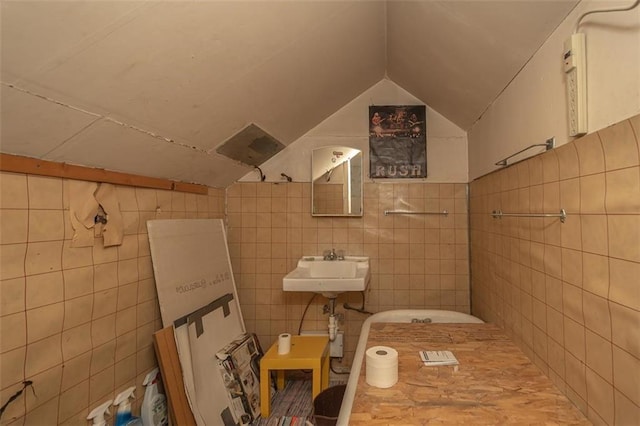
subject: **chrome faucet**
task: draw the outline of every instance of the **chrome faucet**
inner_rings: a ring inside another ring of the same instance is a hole
[[[324,260],[333,261],[338,259],[339,257],[334,248],[333,248],[329,251],[325,251],[324,257],[323,258]]]

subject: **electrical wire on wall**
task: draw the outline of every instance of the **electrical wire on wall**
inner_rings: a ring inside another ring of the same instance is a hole
[[[581,24],[582,20],[587,16],[591,14],[601,13],[618,12],[622,12],[631,10],[635,8],[640,4],[640,0],[635,0],[634,3],[627,7],[622,8],[602,9],[584,12],[578,19],[573,33],[577,33],[578,29]]]
[[[314,293],[312,297],[311,297],[304,310],[300,321],[298,331],[298,335],[300,335],[301,334],[303,322],[307,312],[312,302],[315,298],[317,294],[318,293]]]
[[[260,167],[256,166],[253,167],[259,172],[260,176],[260,181],[263,182],[265,181],[266,177],[263,173]]]
[[[287,181],[288,182],[292,182],[292,178],[284,173],[281,173],[281,177]]]
[[[626,7],[593,10],[582,13],[577,19],[573,34],[564,42],[563,57],[563,68],[566,75],[566,88],[568,108],[568,124],[569,136],[580,136],[588,133],[587,72],[587,65],[586,56],[587,52],[586,35],[584,32],[578,32],[579,28],[586,17],[590,15],[600,13],[623,12],[631,10],[635,8],[640,4],[640,0],[634,0],[633,3]]]
[[[348,310],[352,310],[361,313],[369,315],[373,315],[373,313],[366,310],[365,307],[365,292],[361,291],[362,300],[361,307],[359,308],[353,307],[346,303],[343,304],[343,307]]]

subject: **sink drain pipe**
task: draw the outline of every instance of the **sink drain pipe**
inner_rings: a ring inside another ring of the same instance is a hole
[[[328,328],[329,334],[329,340],[334,341],[338,332],[338,321],[335,314],[335,304],[336,298],[329,298],[329,313],[330,311]]]

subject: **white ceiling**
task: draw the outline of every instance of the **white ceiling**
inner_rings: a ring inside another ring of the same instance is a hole
[[[579,0],[423,1],[204,1],[196,2],[134,1],[1,1],[1,152],[225,188],[252,169],[215,153],[215,148],[250,123],[255,123],[287,146],[382,78],[391,79],[465,130],[470,128]]]

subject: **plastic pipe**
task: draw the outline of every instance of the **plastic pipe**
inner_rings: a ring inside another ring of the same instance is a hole
[[[328,325],[329,333],[329,339],[330,341],[334,341],[336,337],[338,329],[338,324],[336,318],[334,314],[329,315],[329,327]]]

